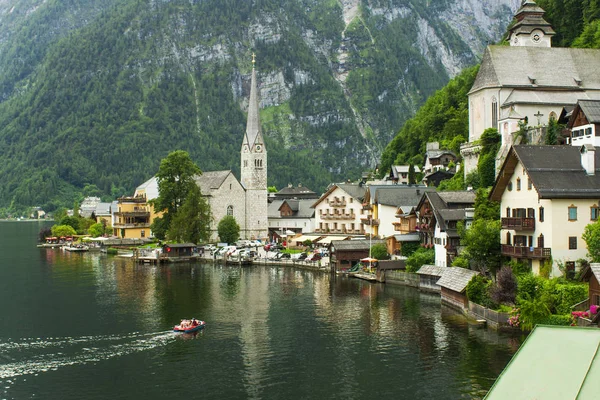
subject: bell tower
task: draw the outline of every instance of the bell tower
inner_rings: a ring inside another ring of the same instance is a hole
[[[521,7],[517,12],[515,16],[517,21],[510,30],[509,36],[510,46],[546,47],[552,47],[551,39],[556,34],[552,27],[543,17],[545,11],[536,4],[534,0],[524,0]]]
[[[258,90],[255,66],[255,55],[252,54],[252,69],[251,84],[246,131],[243,140],[241,151],[241,183],[246,191],[246,232],[240,232],[247,239],[266,239],[268,235],[267,198],[267,153],[260,124]]]

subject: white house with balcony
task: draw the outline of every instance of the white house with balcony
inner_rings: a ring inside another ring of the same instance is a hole
[[[573,111],[566,127],[570,130],[570,144],[574,146],[580,146],[586,144],[590,144],[597,147],[600,146],[600,101],[588,100],[580,100]]]
[[[600,150],[590,144],[579,146],[534,146],[528,145],[512,146],[500,170],[499,176],[490,194],[491,200],[500,202],[502,218],[501,242],[502,254],[513,259],[528,262],[534,273],[539,274],[541,266],[545,263],[552,263],[552,276],[561,275],[560,265],[574,272],[577,259],[586,258],[587,252],[586,244],[582,237],[585,227],[589,224],[597,221],[600,213]]]
[[[332,185],[313,205],[315,212],[315,232],[326,234],[330,233],[351,234],[364,234],[365,230],[364,225],[367,218],[367,214],[363,207],[363,201],[366,189],[364,185],[358,184],[345,183]]]

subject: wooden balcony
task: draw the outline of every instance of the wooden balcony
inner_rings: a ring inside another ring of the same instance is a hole
[[[534,248],[519,246],[514,246],[502,244],[501,251],[502,255],[512,257],[528,259],[547,259],[551,257],[551,248]]]
[[[347,204],[345,200],[343,200],[335,198],[336,199],[333,199],[329,200],[329,206],[334,207],[345,207],[346,205]]]
[[[361,218],[361,222],[365,225],[379,226],[380,222],[380,220],[378,219],[365,218]]]
[[[150,228],[151,224],[148,222],[138,222],[134,223],[114,223],[113,228],[117,229],[138,228]]]
[[[355,219],[355,215],[353,214],[323,214],[322,216],[321,214],[321,219],[326,220],[350,220]]]
[[[502,229],[507,229],[519,231],[531,231],[535,230],[535,218],[501,218]]]
[[[115,216],[119,217],[128,218],[144,218],[149,219],[150,217],[150,211],[138,210],[136,211],[131,211],[115,212]]]

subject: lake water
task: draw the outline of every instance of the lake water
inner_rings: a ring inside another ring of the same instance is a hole
[[[469,325],[463,317],[440,305],[439,296],[424,294],[412,288],[379,284],[287,267],[227,267],[210,264],[136,265],[130,260],[94,253],[79,254],[35,247],[41,222],[0,222],[0,399],[163,399],[173,396],[180,398],[257,399],[481,399],[518,348],[523,338]],[[171,328],[182,318],[194,317],[207,321],[207,327],[196,336],[172,333]]]

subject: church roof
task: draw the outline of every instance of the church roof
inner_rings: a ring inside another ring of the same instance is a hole
[[[549,90],[543,91],[535,91],[514,89],[502,105],[503,108],[516,104],[532,104],[547,105],[551,104],[560,105],[575,105],[580,100],[584,99],[588,100],[596,97],[600,99],[600,93],[576,91],[553,91]]]
[[[499,201],[520,160],[539,197],[544,199],[563,198],[600,198],[600,148],[596,148],[595,155],[596,175],[588,175],[581,163],[581,148],[577,146],[551,146],[520,145],[512,147],[506,158],[490,195],[491,200]]]
[[[224,170],[222,171],[208,171],[204,172],[200,175],[195,177],[195,182],[200,188],[203,195],[210,195],[210,191],[213,190],[219,189],[229,174],[232,174],[231,170]]]
[[[532,0],[526,0],[516,14],[515,17],[518,21],[510,28],[511,34],[525,34],[529,35],[533,30],[538,29],[542,31],[547,35],[554,35],[555,33],[552,27],[543,17],[545,11]]]
[[[253,67],[252,71],[251,84],[251,88],[249,102],[247,123],[245,139],[243,144],[247,144],[251,150],[255,144],[260,143],[264,146],[264,142],[261,129],[259,111],[259,104],[257,82],[256,75],[256,71]]]
[[[600,63],[600,50],[594,49],[588,49],[516,46],[488,46],[484,54],[481,66],[474,83],[469,94],[487,88],[523,88],[539,90],[548,89],[557,89],[581,92],[582,96],[585,90],[600,90],[600,76],[597,72],[597,67]]]

